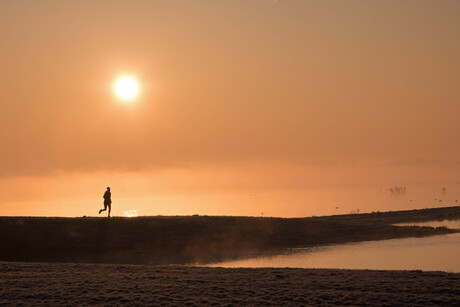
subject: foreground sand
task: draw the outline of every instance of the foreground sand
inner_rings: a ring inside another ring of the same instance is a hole
[[[439,272],[346,270],[318,269],[282,269],[276,268],[254,269],[232,269],[197,267],[133,265],[48,263],[30,263],[0,262],[0,305],[72,305],[76,306],[87,305],[212,305],[216,306],[269,305],[283,306],[290,305],[338,305],[375,306],[460,306],[460,274],[452,274]]]

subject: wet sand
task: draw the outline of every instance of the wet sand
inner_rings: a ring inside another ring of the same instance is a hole
[[[72,305],[76,306],[93,305],[144,305],[167,306],[201,305],[224,306],[260,305],[267,306],[309,306],[313,305],[362,306],[460,306],[460,275],[441,272],[310,269],[284,269],[272,268],[250,269],[232,269],[197,267],[99,264],[36,263],[0,262],[0,306],[31,305]]]

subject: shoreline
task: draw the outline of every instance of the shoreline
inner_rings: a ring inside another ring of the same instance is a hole
[[[392,225],[397,223],[460,218],[460,206],[429,209],[299,218],[240,217],[224,216],[163,216],[124,218],[57,218],[35,217],[0,217],[0,260],[6,261],[47,262],[104,263],[160,264],[203,264],[241,258],[248,254],[259,255],[289,249],[356,242],[413,237],[420,237],[460,232],[456,230],[439,227],[398,226]]]

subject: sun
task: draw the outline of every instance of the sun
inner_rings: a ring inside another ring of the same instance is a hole
[[[137,83],[133,78],[129,77],[121,77],[116,81],[115,86],[115,90],[118,96],[124,100],[128,100],[133,98],[137,95],[138,91],[138,85]]]

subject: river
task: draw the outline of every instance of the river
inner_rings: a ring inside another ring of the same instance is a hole
[[[212,264],[213,267],[281,267],[304,268],[329,268],[352,269],[397,270],[414,270],[460,272],[460,233],[419,238],[410,238],[360,242],[307,248],[297,248],[288,250],[280,254],[269,256],[257,257],[239,260],[228,261]],[[453,221],[439,221],[419,223],[407,223],[399,225],[411,225],[456,228],[460,228],[460,220]]]

